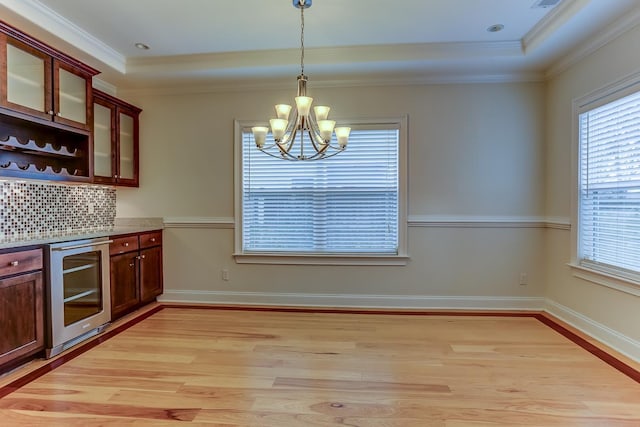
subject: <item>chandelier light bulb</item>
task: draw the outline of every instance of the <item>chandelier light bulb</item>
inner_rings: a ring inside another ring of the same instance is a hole
[[[265,142],[267,133],[268,133],[269,129],[268,127],[256,126],[258,127],[252,127],[252,132],[254,136],[255,142],[257,147],[260,148],[264,147]]]
[[[320,131],[320,135],[323,141],[327,143],[331,140],[331,138],[336,122],[332,120],[319,120],[317,123]]]
[[[300,116],[308,116],[310,112],[313,99],[313,98],[305,96],[296,96],[295,99],[297,109]]]
[[[274,139],[278,142],[282,141],[285,134],[288,123],[288,121],[284,119],[271,119],[270,122],[272,134]]]
[[[325,120],[328,118],[328,114],[330,110],[330,107],[326,106],[315,106],[314,109],[315,116],[317,121],[319,122],[320,121]]]
[[[335,130],[336,136],[338,140],[338,143],[341,148],[342,149],[346,148],[351,129],[350,127],[336,127]]]
[[[287,120],[289,119],[289,115],[292,108],[292,106],[285,104],[277,104],[279,105],[275,105],[278,120],[279,119],[283,119]]]

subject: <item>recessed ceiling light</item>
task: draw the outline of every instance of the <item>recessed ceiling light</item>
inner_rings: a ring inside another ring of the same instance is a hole
[[[149,46],[143,43],[135,43],[135,47],[142,50],[149,50],[150,48]]]
[[[489,26],[487,29],[488,32],[498,32],[503,30],[504,29],[504,25],[502,24],[496,24]]]

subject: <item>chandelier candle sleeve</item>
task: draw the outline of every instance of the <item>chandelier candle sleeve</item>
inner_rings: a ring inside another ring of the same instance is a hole
[[[350,127],[336,127],[336,121],[328,119],[330,107],[321,105],[314,106],[312,111],[313,98],[307,95],[307,77],[304,73],[304,10],[311,6],[313,0],[293,0],[293,5],[300,10],[301,22],[301,71],[297,78],[297,93],[295,97],[295,109],[292,113],[292,105],[280,104],[275,105],[276,117],[269,120],[270,127],[258,126],[252,128],[256,146],[262,152],[274,157],[292,161],[324,159],[340,153],[346,149],[350,132]],[[274,142],[268,144],[265,142],[270,132]],[[331,142],[334,132],[337,144]]]

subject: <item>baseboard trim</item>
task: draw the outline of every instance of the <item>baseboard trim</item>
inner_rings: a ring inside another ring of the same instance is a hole
[[[469,310],[542,311],[545,302],[544,298],[534,297],[465,296],[373,295],[339,294],[265,293],[257,292],[200,291],[190,290],[175,290],[165,289],[164,293],[158,300],[162,303],[192,303],[245,305],[317,307],[338,307],[364,309],[417,309],[440,310]]]
[[[640,346],[639,342],[552,300],[538,297],[470,296],[371,295],[343,294],[317,294],[215,291],[177,290],[165,289],[164,294],[159,298],[159,302],[167,304],[173,303],[246,306],[262,306],[326,308],[341,308],[361,310],[375,309],[418,310],[457,310],[482,311],[530,311],[545,312],[636,362],[640,364]]]
[[[637,363],[640,363],[640,342],[637,341],[610,328],[565,306],[550,299],[546,299],[544,309],[544,311],[561,321],[598,341],[632,360]]]

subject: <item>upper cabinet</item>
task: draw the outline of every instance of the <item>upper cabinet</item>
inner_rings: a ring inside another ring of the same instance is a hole
[[[124,186],[139,186],[139,116],[141,109],[98,90],[94,90],[93,97],[94,109],[93,113],[94,123],[94,182]]]
[[[98,73],[96,70],[33,39],[0,22],[0,106],[12,112],[18,113],[21,118],[33,118],[81,129],[91,131],[92,115],[92,77]]]
[[[93,178],[92,129],[93,125],[92,78],[98,71],[68,56],[0,21],[0,175],[28,178],[79,181],[90,182]]]

